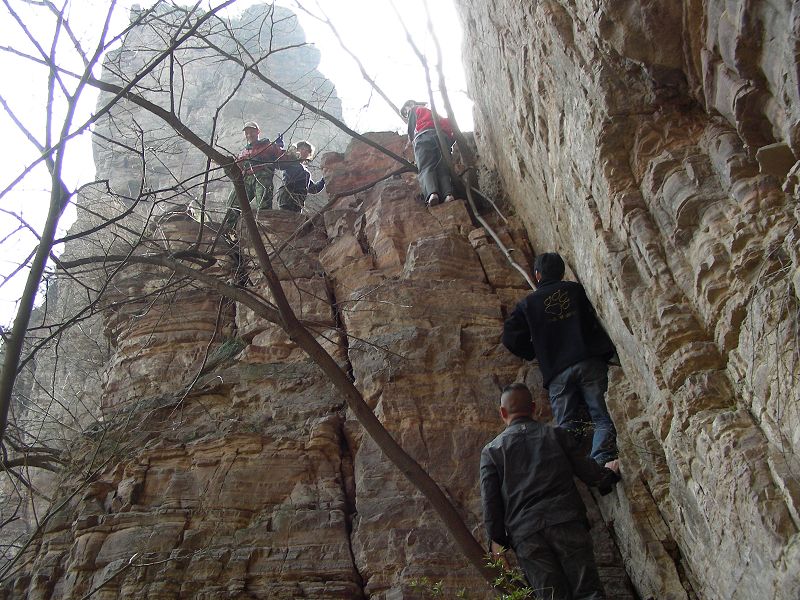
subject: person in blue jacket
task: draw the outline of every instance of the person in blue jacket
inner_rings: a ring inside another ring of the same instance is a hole
[[[543,253],[536,257],[534,265],[534,277],[537,283],[537,290],[518,303],[504,324],[502,343],[512,353],[527,360],[538,358],[544,386],[548,391],[551,407],[557,424],[581,437],[588,428],[581,420],[582,411],[588,410],[594,430],[591,457],[602,466],[617,459],[616,430],[607,408],[605,398],[608,385],[608,361],[615,353],[614,346],[599,321],[583,287],[578,282],[562,281],[566,266],[558,253]]]
[[[284,182],[277,195],[279,209],[295,212],[300,212],[304,205],[308,194],[317,194],[325,188],[325,180],[323,176],[317,183],[312,180],[308,165],[314,153],[314,148],[308,141],[302,140],[287,152],[287,155],[281,163],[281,167],[284,171]]]

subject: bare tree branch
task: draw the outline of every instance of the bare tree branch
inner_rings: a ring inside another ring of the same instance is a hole
[[[327,25],[330,29],[339,43],[341,48],[356,62],[363,77],[369,84],[399,117],[400,115],[400,110],[384,91],[379,87],[374,79],[370,77],[358,56],[351,51],[344,43],[339,33],[328,16],[317,2],[317,7],[323,15],[322,19],[303,6],[301,2],[295,0],[295,6],[313,18]]]
[[[298,96],[266,76],[255,66],[246,64],[243,59],[237,57],[225,51],[206,37],[200,36],[212,48],[228,59],[251,71],[257,78],[288,98],[315,114],[319,115],[352,137],[361,141],[405,166],[415,170],[415,166],[404,158],[365,136],[358,133],[349,127],[343,122],[324,110],[317,107]],[[248,55],[253,63],[253,56]]]
[[[53,246],[57,225],[71,195],[61,179],[64,143],[78,133],[70,133],[71,122],[77,107],[77,99],[85,85],[94,79],[91,75],[92,68],[101,55],[99,51],[100,45],[81,76],[74,92],[68,99],[68,105],[60,138],[56,144],[49,144],[40,159],[45,161],[51,174],[52,184],[49,210],[38,247],[32,263],[11,332],[6,341],[2,371],[0,371],[0,445],[3,439],[8,421],[8,413],[25,335],[42,275]],[[90,122],[94,122],[100,115],[104,114],[140,80],[184,41],[193,35],[202,23],[214,16],[216,12],[236,0],[228,0],[200,17],[194,25],[169,48],[152,61],[150,67],[141,70],[128,84],[117,91],[115,97],[93,116]],[[52,76],[60,70],[51,57],[46,59]],[[52,114],[52,94],[48,100],[48,120]],[[19,181],[15,180],[7,189],[12,189]],[[0,192],[0,197],[4,196],[5,192]]]
[[[475,219],[489,234],[503,253],[510,265],[521,274],[531,289],[535,289],[535,285],[528,271],[521,266],[512,255],[512,249],[508,249],[489,223],[485,220],[478,210],[472,195],[474,169],[476,158],[465,137],[458,126],[448,96],[444,74],[441,62],[441,48],[431,20],[429,8],[426,0],[424,0],[429,34],[434,41],[437,54],[437,67],[439,78],[439,86],[446,108],[448,118],[452,126],[460,150],[467,166],[466,178],[462,182],[465,189],[470,210]],[[427,60],[416,44],[394,3],[389,1],[405,31],[407,40],[421,63],[424,71],[434,123],[440,148],[440,153],[454,179],[460,179],[453,166],[448,144],[439,122],[431,81],[429,65]]]
[[[110,111],[125,93],[131,90],[160,64],[177,48],[197,33],[198,28],[217,13],[238,0],[227,0],[203,14],[193,26],[177,39],[174,47],[168,48],[152,59],[150,63],[144,67],[122,88],[122,92],[109,99],[104,106],[95,111],[88,120],[56,141],[51,147],[46,148],[43,154],[28,166],[10,183],[0,193],[0,199],[17,186],[30,171],[50,156],[63,148],[68,141],[81,134],[90,126]],[[106,47],[101,40],[95,53],[84,73],[89,74]],[[83,77],[55,65],[51,65],[61,72],[83,80]],[[145,15],[155,9],[149,9],[125,30],[126,32],[143,19]],[[43,64],[48,63],[17,51],[19,55]],[[105,35],[115,1],[108,13],[104,31]],[[119,39],[125,32],[110,40],[108,46]],[[199,0],[193,11],[200,5]]]

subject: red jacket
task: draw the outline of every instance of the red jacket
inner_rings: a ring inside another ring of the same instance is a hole
[[[432,112],[430,109],[424,106],[417,106],[412,109],[409,119],[409,133],[410,135],[413,127],[413,136],[409,135],[412,139],[422,132],[428,130],[435,129]],[[447,118],[439,117],[438,119],[440,127],[450,141],[454,139],[452,127]]]
[[[258,140],[253,144],[249,144],[238,154],[237,161],[243,169],[245,174],[250,174],[256,171],[275,168],[275,162],[284,155],[284,150],[268,140]]]

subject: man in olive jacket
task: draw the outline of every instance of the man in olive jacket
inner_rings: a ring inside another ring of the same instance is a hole
[[[504,431],[482,449],[480,463],[480,481],[484,521],[494,557],[500,557],[504,548],[512,547],[530,584],[540,597],[557,600],[599,600],[605,598],[595,564],[585,507],[573,479],[573,474],[589,485],[596,485],[602,494],[608,493],[619,478],[617,472],[599,465],[582,454],[578,442],[568,430],[551,427],[533,420],[533,401],[530,391],[524,384],[516,383],[505,387],[501,397],[500,415],[506,426]]]
[[[582,286],[577,282],[563,281],[565,266],[562,258],[556,252],[537,255],[533,272],[537,283],[537,290],[519,302],[504,324],[502,343],[515,355],[528,360],[538,358],[544,386],[548,391],[552,411],[558,426],[568,429],[580,438],[589,429],[588,423],[582,422],[583,411],[588,411],[594,430],[591,457],[602,466],[617,459],[616,429],[606,407],[605,396],[608,385],[608,361],[615,352],[614,346],[598,320]]]

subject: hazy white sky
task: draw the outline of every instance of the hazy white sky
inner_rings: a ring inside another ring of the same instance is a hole
[[[321,8],[331,19],[348,48],[359,57],[370,75],[398,106],[408,98],[427,99],[427,90],[422,66],[406,41],[405,35],[389,0],[300,0],[308,11],[318,14]],[[309,42],[317,46],[322,54],[320,69],[335,85],[342,101],[346,123],[358,131],[404,130],[404,125],[363,80],[355,62],[342,50],[327,26],[298,9],[296,0],[277,0],[281,4],[297,12]],[[33,234],[24,231],[11,235],[20,222],[3,211],[11,211],[19,215],[36,230],[45,219],[50,186],[47,171],[41,166],[27,176],[22,184],[0,200],[0,274],[5,276],[36,247]],[[42,142],[45,138],[46,73],[8,52],[0,52],[0,70],[5,74],[0,83],[0,95],[14,113]],[[461,129],[472,129],[471,103],[467,98],[461,60],[461,30],[452,0],[427,0],[441,45],[448,88]],[[38,152],[14,124],[4,109],[0,114],[0,189],[4,189],[38,156]],[[69,7],[70,21],[87,49],[100,29],[109,4],[109,0],[71,0]],[[66,184],[73,187],[95,178],[89,135],[70,142],[64,172]],[[424,0],[394,0],[415,40],[434,65],[435,53],[427,31]],[[11,323],[24,282],[24,272],[0,288],[0,325]],[[11,6],[48,49],[52,37],[45,20],[33,18],[37,10],[20,0],[11,0]],[[30,45],[5,7],[0,7],[1,46],[29,49]],[[119,31],[127,24],[132,0],[120,0],[110,30]],[[97,95],[88,91],[74,124],[81,123],[92,113]],[[227,13],[232,17],[258,0],[239,0]],[[74,219],[74,212],[68,210],[62,220],[62,229],[66,229]],[[153,3],[140,0],[138,4],[148,6]]]

